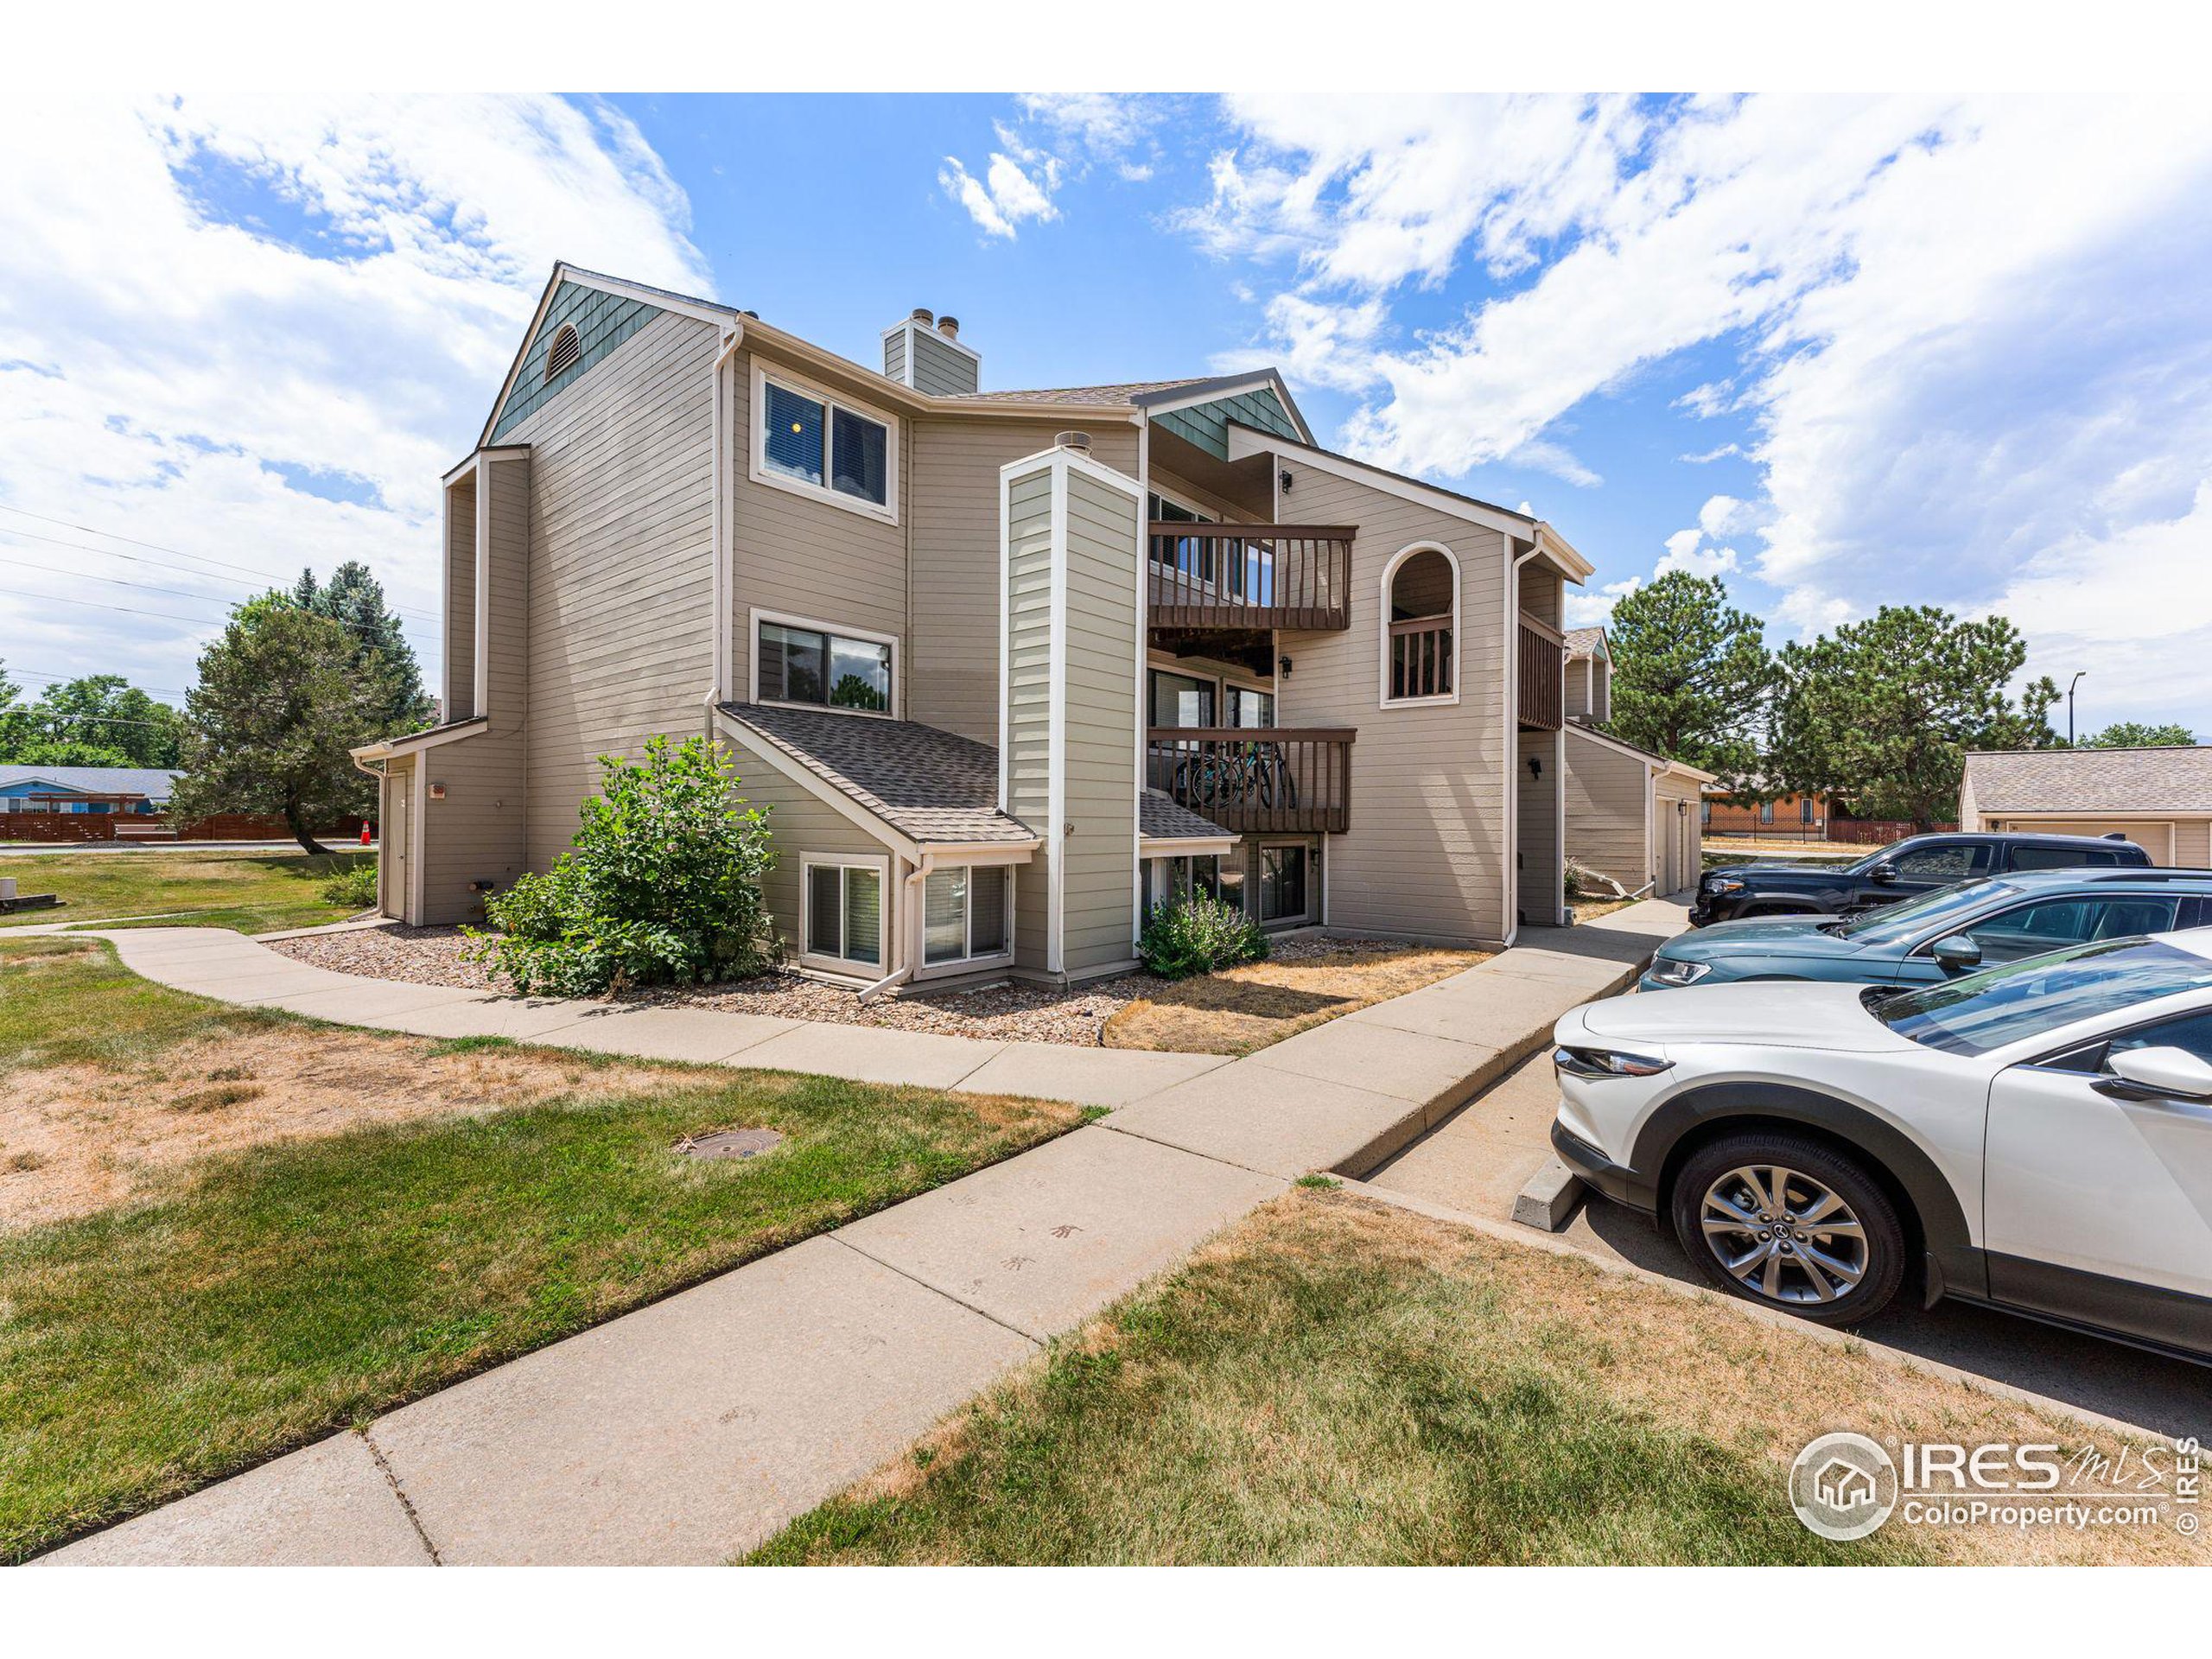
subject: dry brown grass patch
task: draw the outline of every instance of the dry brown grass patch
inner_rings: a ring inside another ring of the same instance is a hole
[[[572,1096],[645,1092],[666,1083],[652,1067],[603,1065],[548,1050],[486,1048],[446,1052],[436,1044],[334,1030],[281,1027],[177,1044],[142,1064],[111,1069],[81,1064],[22,1069],[10,1074],[0,1107],[0,1230],[20,1230],[134,1201],[184,1162],[272,1141],[321,1137],[366,1126],[507,1109]]]
[[[1424,987],[1480,963],[1490,953],[1366,941],[1325,941],[1287,948],[1277,957],[1161,986],[1115,1014],[1101,1033],[1105,1046],[1232,1055],[1247,1054],[1329,1020]]]

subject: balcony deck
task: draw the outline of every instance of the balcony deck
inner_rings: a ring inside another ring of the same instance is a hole
[[[1344,833],[1349,827],[1351,748],[1357,733],[1351,728],[1152,728],[1147,734],[1146,784],[1234,833]]]
[[[1149,525],[1149,620],[1154,626],[1170,628],[1342,630],[1348,627],[1351,556],[1356,527],[1152,522]]]

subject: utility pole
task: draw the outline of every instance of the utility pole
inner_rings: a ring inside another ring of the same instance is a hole
[[[2069,683],[2067,694],[2069,717],[2068,746],[2071,747],[2075,746],[2075,689],[2081,678],[2085,677],[2087,671],[2078,671]]]

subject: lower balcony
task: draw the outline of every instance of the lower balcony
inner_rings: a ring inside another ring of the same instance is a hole
[[[1350,755],[1357,731],[1349,728],[1154,728],[1147,731],[1145,782],[1233,833],[1342,833],[1349,829]]]

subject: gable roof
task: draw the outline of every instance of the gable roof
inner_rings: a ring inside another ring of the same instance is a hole
[[[998,752],[995,747],[918,722],[785,705],[724,702],[720,710],[879,819],[917,843],[1035,845],[1038,835],[998,808]]]
[[[175,769],[23,766],[0,766],[0,789],[27,782],[45,784],[54,788],[92,794],[137,794],[153,799],[168,799],[181,771]]]
[[[1602,626],[1564,631],[1563,637],[1567,656],[1571,658],[1591,655],[1605,646],[1605,634]]]
[[[1965,785],[1978,812],[1987,814],[2043,813],[2161,812],[2212,815],[2212,747],[1971,752],[1966,756]]]

